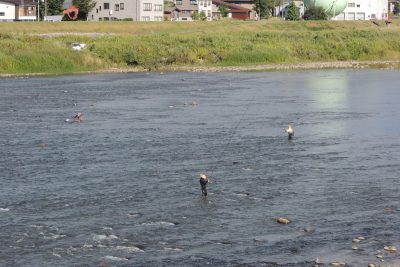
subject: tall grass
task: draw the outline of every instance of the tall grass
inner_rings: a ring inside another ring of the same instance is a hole
[[[86,52],[81,53],[70,50],[67,43],[58,42],[52,39],[26,35],[3,35],[0,36],[0,73],[18,74],[33,73],[46,73],[53,74],[68,73],[94,70],[104,66],[100,59],[94,57],[90,53]]]
[[[378,26],[370,22],[336,22],[326,21],[320,22],[310,21],[288,22],[274,20],[257,22],[225,21],[214,22],[170,23],[139,23],[127,22],[93,23],[84,22],[72,23],[0,23],[0,73],[66,73],[100,69],[111,67],[137,67],[151,69],[172,66],[225,66],[252,65],[274,63],[290,63],[322,61],[400,59],[400,27],[397,21],[390,28]],[[85,42],[88,46],[84,52],[73,52],[69,46],[71,42]],[[8,25],[15,25],[13,32]],[[63,34],[51,35],[52,32]],[[75,35],[78,31],[82,35]]]

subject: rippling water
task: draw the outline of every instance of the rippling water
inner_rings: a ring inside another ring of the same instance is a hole
[[[399,71],[368,70],[356,71],[315,71],[252,73],[211,73],[125,74],[0,79],[0,266],[312,266],[316,257],[326,265],[334,261],[344,261],[350,266],[365,266],[369,263],[380,263],[375,256],[381,250],[386,264],[400,265],[399,254],[383,252],[384,245],[400,246],[400,169]],[[198,178],[200,172],[208,173],[213,179],[207,199],[202,198]],[[283,130],[290,121],[294,125],[295,137],[289,142]],[[84,112],[84,123],[65,123],[78,111]],[[352,250],[352,239],[359,236],[366,237],[358,246],[360,250]],[[281,225],[276,222],[276,217],[288,217],[292,224]]]

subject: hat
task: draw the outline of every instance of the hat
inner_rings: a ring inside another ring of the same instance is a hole
[[[205,174],[200,174],[200,178],[203,179],[207,179],[207,178]]]

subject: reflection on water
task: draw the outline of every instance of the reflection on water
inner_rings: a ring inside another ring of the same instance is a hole
[[[308,86],[311,90],[310,95],[316,108],[322,111],[346,109],[348,106],[349,89],[348,86],[348,73],[343,71],[333,71],[328,74],[322,76],[318,75],[311,75],[308,79]]]
[[[254,73],[207,73],[127,74],[9,79],[0,79],[0,227],[0,266],[311,266],[317,256],[325,266],[334,261],[343,261],[352,266],[366,266],[370,263],[378,263],[375,253],[389,245],[400,247],[399,206],[400,118],[397,113],[399,104],[398,71],[354,70],[317,71]],[[201,195],[198,174],[204,172],[214,179],[208,186],[209,197],[205,200]],[[78,111],[84,112],[85,121],[81,124],[64,122]],[[397,253],[384,253],[385,265],[399,264]],[[294,140],[288,141],[284,129],[290,121],[295,125]],[[352,240],[359,235],[366,238],[359,243],[360,251],[352,250]],[[287,217],[293,222],[283,226],[275,221],[279,217]]]
[[[318,132],[322,133],[328,137],[336,136],[344,133],[347,123],[337,119],[336,117],[340,112],[345,113],[348,107],[348,99],[349,95],[348,90],[348,83],[347,72],[341,71],[333,71],[328,74],[320,76],[321,75],[313,75],[308,78],[308,86],[310,89],[310,96],[313,109],[319,110],[323,114],[328,117],[328,120],[317,123],[313,123],[313,132]]]

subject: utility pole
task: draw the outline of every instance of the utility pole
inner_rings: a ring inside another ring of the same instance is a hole
[[[336,9],[335,11],[336,7],[336,0],[334,0],[333,3],[333,19],[335,19],[336,14],[335,13]]]
[[[40,0],[38,0],[37,3],[37,20],[39,23],[40,19]]]
[[[47,18],[47,0],[44,0],[45,8],[45,17],[43,18]]]

